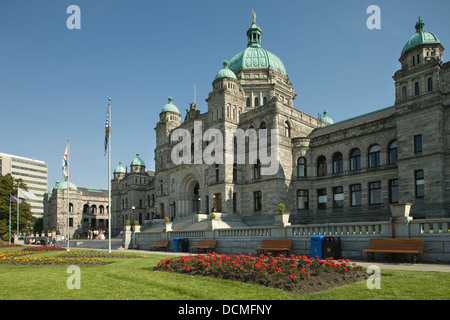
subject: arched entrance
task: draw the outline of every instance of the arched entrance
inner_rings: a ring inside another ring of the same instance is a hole
[[[198,213],[201,211],[201,207],[200,186],[199,181],[193,174],[189,174],[181,181],[180,186],[180,193],[179,204],[177,208],[179,208],[179,212],[181,216],[186,216],[194,213]]]

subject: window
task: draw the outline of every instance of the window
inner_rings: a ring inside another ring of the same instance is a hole
[[[249,98],[247,98],[246,103],[246,107],[250,107],[251,105],[251,99]]]
[[[235,162],[233,165],[233,182],[236,182],[237,180],[237,165]]]
[[[305,210],[309,209],[309,203],[308,194],[308,190],[297,190],[297,209],[300,210]]]
[[[73,212],[73,204],[71,203],[69,203],[69,212]]]
[[[257,107],[259,106],[259,98],[257,97],[255,97],[254,102],[254,106]]]
[[[360,149],[355,149],[351,152],[350,157],[350,171],[360,170],[361,168],[361,153]]]
[[[326,209],[327,199],[327,192],[326,188],[322,188],[324,189],[318,189],[318,209]]]
[[[388,158],[389,164],[395,164],[397,161],[397,142],[396,140],[392,142],[391,142],[389,146],[389,160]]]
[[[369,168],[377,167],[381,165],[381,147],[378,145],[373,145],[369,150]]]
[[[344,194],[343,187],[341,186],[339,187],[337,187],[333,188],[333,207],[336,208],[342,208],[344,203]]]
[[[403,100],[406,100],[407,98],[407,89],[405,85],[402,89],[402,94]]]
[[[262,209],[262,203],[261,198],[262,200],[262,195],[261,191],[257,191],[255,192],[254,193],[254,210],[257,211],[261,211]]]
[[[236,213],[237,211],[237,193],[233,193],[232,202],[233,208],[233,212]]]
[[[428,78],[427,82],[428,84],[428,92],[434,91],[433,90],[433,83],[432,78]]]
[[[288,121],[285,121],[284,126],[284,133],[286,137],[291,137],[291,129],[290,125]]]
[[[261,164],[259,160],[258,159],[256,164],[254,164],[253,173],[253,178],[256,179],[260,179],[261,177]]]
[[[382,200],[382,196],[381,192],[382,190],[380,181],[376,181],[378,182],[373,182],[369,183],[369,204],[372,205],[381,204]]]
[[[353,207],[362,205],[362,191],[361,184],[355,184],[357,185],[352,185],[350,186],[351,196],[351,206]]]
[[[263,100],[263,104],[267,104],[267,97],[264,97]]]
[[[415,197],[418,198],[424,198],[424,171],[422,170],[418,170],[416,171],[415,172]]]
[[[422,135],[415,135],[414,138],[414,152],[417,153],[422,153]]]
[[[91,208],[91,213],[97,213],[97,209],[96,205],[92,205]]]
[[[419,82],[416,82],[415,85],[415,96],[418,96],[420,93],[420,87]]]
[[[389,181],[389,202],[392,203],[398,203],[398,179],[394,179]]]
[[[343,158],[342,153],[338,152],[333,157],[333,173],[335,174],[344,172],[343,171]]]
[[[104,211],[104,207],[105,206],[101,205],[99,207],[99,212],[100,214],[104,214],[105,212]]]
[[[297,161],[297,177],[305,177],[307,176],[306,165],[306,160],[304,157],[300,157]]]
[[[83,209],[83,213],[89,213],[89,205],[88,204],[84,204]]]
[[[266,122],[263,121],[260,125],[260,127],[258,128],[262,129],[266,129],[267,127],[267,126]]]
[[[219,164],[215,164],[215,179],[216,183],[219,182],[219,176],[220,178],[219,171]]]
[[[326,159],[324,156],[320,156],[317,161],[317,176],[326,176],[327,174],[327,166]]]

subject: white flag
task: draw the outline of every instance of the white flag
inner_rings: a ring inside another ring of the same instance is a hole
[[[62,167],[63,175],[66,180],[68,179],[68,154],[69,142],[66,147],[64,155],[62,161]]]
[[[34,193],[23,190],[19,188],[19,198],[27,199],[32,200],[36,200],[38,199]]]

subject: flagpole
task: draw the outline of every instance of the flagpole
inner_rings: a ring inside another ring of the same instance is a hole
[[[69,221],[70,221],[69,217],[70,209],[70,185],[69,181],[70,165],[69,157],[70,151],[70,138],[68,138],[67,153],[67,251],[70,251],[70,243],[69,245],[70,234]]]
[[[109,98],[108,108],[109,112],[109,124],[108,122],[109,128],[108,149],[108,252],[111,253],[111,212],[112,208],[111,203],[111,98]]]
[[[10,200],[9,209],[9,244],[11,244],[11,201],[12,203],[11,199],[11,195],[10,193],[10,198],[9,202]]]
[[[20,206],[19,199],[20,199],[19,196],[19,182],[21,181],[17,181],[18,185],[17,196],[18,201],[17,199],[17,239],[19,239],[19,204]]]

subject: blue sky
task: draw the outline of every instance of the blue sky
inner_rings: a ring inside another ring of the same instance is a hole
[[[62,180],[61,162],[67,139],[71,139],[70,180],[80,187],[107,188],[107,159],[104,155],[104,127],[108,97],[112,97],[112,169],[121,161],[128,167],[138,151],[150,170],[154,168],[155,128],[161,109],[171,95],[183,115],[193,100],[195,85],[198,106],[202,113],[207,111],[206,99],[215,75],[221,68],[223,60],[231,58],[246,48],[246,30],[250,26],[252,9],[257,13],[257,22],[262,30],[262,46],[282,59],[297,94],[294,106],[315,117],[325,109],[335,122],[394,105],[394,84],[392,76],[399,67],[398,59],[404,45],[415,32],[414,25],[420,15],[425,21],[425,30],[434,32],[445,47],[450,45],[449,0],[411,1],[379,1],[375,0],[317,1],[230,0],[225,2],[212,0],[156,1],[130,0],[42,0],[38,1],[0,0],[0,152],[35,158],[48,163],[48,190],[52,188],[57,180]],[[70,30],[66,27],[67,9],[71,5],[78,5],[81,11],[81,30]],[[370,16],[365,10],[371,5],[379,5],[381,12],[381,30],[369,30],[365,23]],[[444,51],[444,62],[449,59]]]

